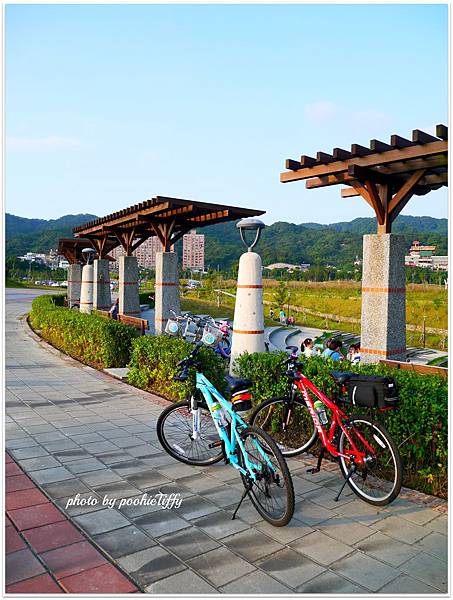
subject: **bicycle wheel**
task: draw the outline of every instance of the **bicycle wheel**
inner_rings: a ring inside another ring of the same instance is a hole
[[[191,465],[208,466],[220,461],[223,457],[223,450],[220,445],[210,449],[209,445],[220,440],[209,410],[206,404],[197,403],[201,413],[199,432],[199,438],[195,440],[193,436],[192,413],[190,407],[190,401],[181,401],[166,408],[160,415],[157,422],[157,432],[158,438],[165,451],[177,460]]]
[[[383,506],[392,502],[398,495],[401,488],[403,471],[401,458],[396,444],[384,426],[374,421],[368,415],[361,416],[357,415],[348,419],[351,426],[348,432],[357,449],[366,454],[366,462],[362,465],[356,465],[356,470],[348,481],[350,487],[359,498],[373,505]],[[338,450],[343,453],[345,449],[352,450],[352,445],[342,430],[338,444]],[[340,456],[339,460],[342,473],[346,479],[352,462]],[[359,434],[375,452],[371,453],[366,447]]]
[[[249,420],[250,424],[261,428],[273,438],[284,456],[289,457],[295,456],[310,449],[316,442],[318,435],[312,418],[304,401],[296,398],[288,406],[288,398],[269,398],[256,407]]]
[[[253,464],[257,479],[254,481],[241,473],[242,482],[246,489],[250,487],[249,494],[252,502],[256,509],[263,518],[274,526],[285,526],[291,519],[294,512],[295,499],[293,485],[290,473],[284,457],[273,440],[268,434],[257,427],[248,426],[239,433],[245,448],[249,461]],[[246,468],[243,454],[238,450],[240,466]],[[258,449],[258,444],[266,452],[264,457]],[[268,464],[268,460],[272,465],[272,470]]]

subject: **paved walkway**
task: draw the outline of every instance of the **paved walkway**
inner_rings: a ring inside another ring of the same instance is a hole
[[[230,517],[242,491],[238,475],[231,467],[220,465],[202,469],[176,462],[162,451],[156,437],[155,424],[163,404],[157,397],[140,392],[57,353],[32,337],[20,315],[28,311],[34,291],[7,290],[6,322],[6,447],[21,467],[87,536],[120,566],[143,592],[156,593],[305,593],[362,594],[371,592],[432,594],[447,591],[447,516],[439,507],[423,506],[402,498],[380,511],[346,492],[337,504],[333,498],[342,481],[336,468],[313,475],[306,474],[306,459],[289,460],[297,496],[296,514],[289,526],[278,529],[265,523],[247,501],[234,522]],[[178,508],[163,509],[161,505],[150,506],[136,505],[145,492],[150,496],[168,493],[181,494],[182,502]],[[90,505],[67,506],[76,493]],[[115,507],[102,506],[103,497],[117,498]],[[119,500],[128,498],[130,505],[119,506]]]

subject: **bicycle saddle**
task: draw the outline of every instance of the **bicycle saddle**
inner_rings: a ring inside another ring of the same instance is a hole
[[[237,392],[248,389],[252,386],[252,381],[248,379],[242,379],[229,376],[226,376],[227,386],[227,391],[232,395]]]
[[[345,383],[353,376],[354,376],[354,373],[348,372],[342,372],[330,371],[330,374],[337,383],[341,385]]]

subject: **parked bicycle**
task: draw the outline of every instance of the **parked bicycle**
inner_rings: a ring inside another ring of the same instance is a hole
[[[284,526],[291,520],[294,510],[294,491],[291,476],[285,460],[277,445],[267,433],[255,426],[248,425],[237,413],[251,408],[250,381],[245,379],[231,379],[228,388],[229,400],[223,397],[204,375],[201,362],[196,358],[204,341],[199,341],[187,357],[178,364],[182,371],[174,378],[182,383],[188,380],[190,368],[196,369],[196,390],[190,399],[170,405],[160,415],[157,424],[158,439],[166,452],[179,461],[190,465],[205,466],[212,465],[223,459],[239,471],[244,488],[244,492],[233,514],[234,519],[245,497],[249,496],[255,508],[264,519],[276,526]],[[216,339],[208,332],[203,339],[209,345],[213,345]]]
[[[403,469],[398,447],[385,427],[369,415],[346,414],[339,406],[356,406],[381,410],[393,409],[398,403],[396,386],[392,378],[358,375],[353,373],[332,371],[331,375],[338,385],[339,393],[338,398],[328,399],[303,373],[304,364],[298,361],[297,348],[291,345],[291,356],[286,360],[288,383],[287,393],[283,397],[267,399],[255,408],[250,418],[250,423],[271,434],[285,457],[296,456],[309,450],[320,437],[322,445],[316,467],[308,470],[312,473],[319,472],[326,450],[338,461],[345,480],[336,498],[338,500],[346,484],[364,501],[377,506],[387,505],[397,497],[401,489]],[[331,412],[330,420],[325,408]]]

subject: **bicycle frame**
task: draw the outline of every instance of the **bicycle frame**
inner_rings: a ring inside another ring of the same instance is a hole
[[[240,471],[243,475],[248,476],[254,481],[256,481],[256,474],[254,469],[258,469],[257,465],[250,461],[243,442],[237,432],[237,428],[246,428],[247,424],[232,408],[231,403],[225,399],[202,373],[196,372],[196,386],[201,392],[208,406],[212,418],[220,438],[223,441],[226,455],[233,467]],[[213,408],[216,404],[220,404],[223,410],[229,415],[230,419],[229,436],[225,427],[222,427],[217,416],[215,416]],[[257,442],[253,440],[254,444],[258,451],[265,460],[269,468],[275,472],[274,468],[266,453]],[[197,436],[196,423],[199,417],[199,409],[194,410],[192,404],[193,424],[194,430],[193,435]],[[238,446],[244,459],[245,469],[239,464],[236,452]]]
[[[366,454],[358,450],[348,431],[347,423],[348,417],[339,407],[328,398],[304,375],[299,371],[294,384],[301,392],[319,435],[324,446],[333,456],[348,459],[354,459],[359,466],[364,463],[366,459]],[[329,430],[327,433],[318,417],[317,413],[314,407],[314,403],[309,394],[308,390],[314,394],[324,405],[332,411],[333,415]],[[333,442],[337,426],[339,426],[352,446],[352,450],[345,449],[343,453],[339,451]],[[363,437],[358,430],[354,430],[356,434],[370,453],[375,454],[376,452]]]

